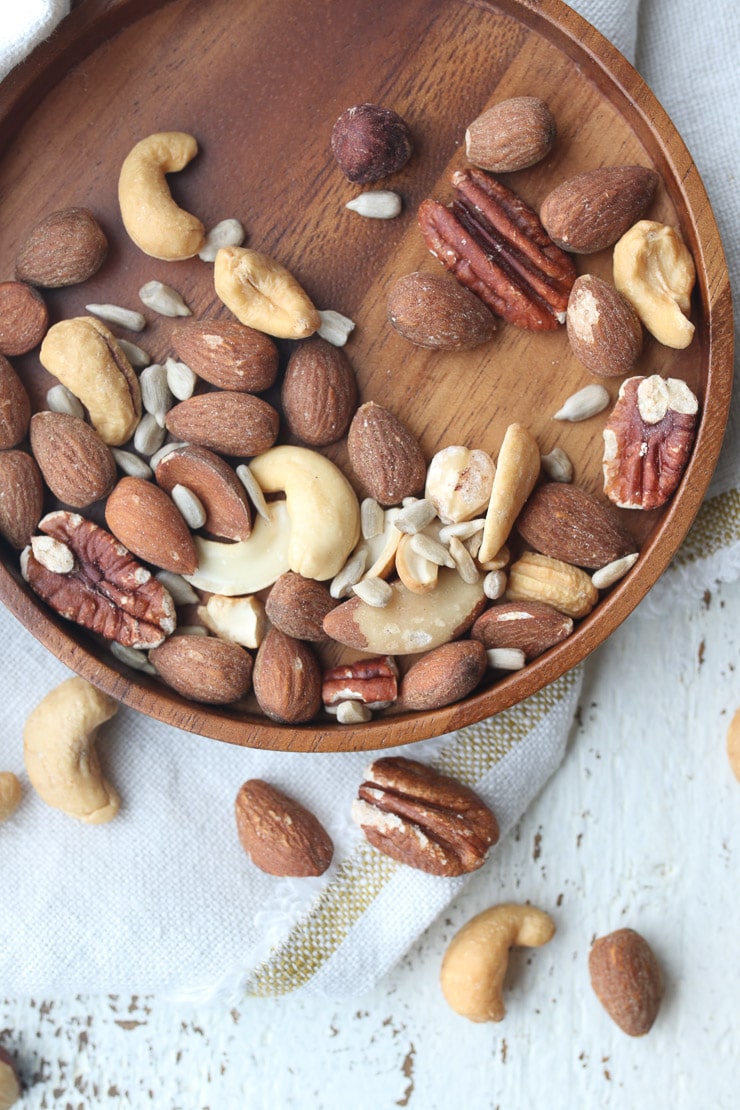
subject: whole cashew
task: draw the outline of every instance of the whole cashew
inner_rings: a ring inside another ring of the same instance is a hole
[[[688,317],[690,310],[690,299],[695,280],[695,267],[691,254],[678,233],[670,226],[642,219],[626,232],[614,247],[613,261],[614,283],[617,289],[633,306],[644,326],[659,342],[674,349],[685,349],[692,340],[695,329]]]
[[[451,941],[444,956],[441,969],[441,987],[447,1003],[458,1013],[474,1022],[501,1021],[504,1016],[503,986],[508,964],[509,949],[514,946],[538,947],[549,941],[555,933],[555,925],[547,913],[529,905],[502,903],[480,913],[464,925]]]
[[[305,577],[320,580],[332,579],[345,563],[360,535],[360,515],[359,502],[348,480],[335,464],[317,452],[304,447],[281,445],[270,449],[254,458],[249,465],[252,473],[262,490],[267,493],[285,492],[286,506],[291,522],[291,532],[288,553],[289,569]]]
[[[217,295],[242,324],[275,337],[298,339],[312,335],[322,325],[319,313],[299,283],[285,267],[265,254],[242,247],[225,247],[217,252],[214,267],[214,285]]]
[[[24,755],[26,767],[32,785],[47,804],[92,825],[112,820],[118,811],[120,802],[117,792],[103,777],[94,746],[99,726],[117,713],[118,703],[81,677],[73,677],[51,690],[28,716],[24,731]]]
[[[178,260],[190,258],[199,252],[205,243],[205,230],[201,220],[180,208],[172,198],[165,175],[183,169],[198,152],[197,142],[191,135],[181,132],[160,132],[148,136],[135,145],[125,159],[121,168],[118,187],[119,202],[123,223],[130,237],[143,252],[153,257],[165,260]]]

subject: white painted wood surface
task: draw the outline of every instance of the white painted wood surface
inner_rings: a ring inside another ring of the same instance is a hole
[[[677,606],[655,621],[636,612],[588,662],[580,710],[564,764],[506,842],[495,864],[472,878],[464,893],[371,994],[341,1003],[305,999],[245,1000],[233,1009],[172,1007],[164,998],[93,997],[0,1000],[0,1044],[17,1054],[27,1088],[22,1108],[156,1108],[160,1110],[284,1110],[376,1110],[398,1106],[429,1110],[457,1105],[476,1110],[617,1108],[621,1110],[724,1110],[737,1105],[740,1068],[740,965],[737,857],[740,847],[740,785],[730,773],[725,750],[726,725],[740,702],[740,584],[718,588],[700,602]],[[558,926],[555,939],[539,951],[515,950],[508,979],[506,1016],[501,1024],[473,1025],[449,1011],[438,989],[438,970],[445,946],[457,928],[478,911],[500,900],[529,900],[552,913]],[[604,1014],[588,983],[587,956],[592,938],[627,924],[644,933],[663,966],[668,989],[654,1029],[642,1039],[627,1038]]]

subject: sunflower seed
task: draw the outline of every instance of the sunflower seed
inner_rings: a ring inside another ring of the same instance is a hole
[[[110,651],[119,661],[129,666],[133,669],[154,675],[158,673],[149,661],[145,652],[117,642],[113,640],[110,644]]]
[[[146,456],[151,456],[161,448],[166,434],[166,429],[160,426],[155,416],[147,412],[143,416],[134,433],[133,443],[135,450]]]
[[[361,724],[369,722],[372,718],[372,712],[366,705],[361,702],[354,700],[348,700],[339,703],[336,707],[336,716],[338,723],[345,724]]]
[[[219,249],[223,247],[234,246],[241,246],[245,238],[244,228],[236,218],[229,218],[221,221],[207,232],[204,246],[198,253],[198,257],[205,262],[213,262]]]
[[[387,219],[395,218],[400,214],[402,207],[401,197],[396,192],[385,190],[371,190],[362,193],[345,204],[346,208],[364,217],[370,218]]]
[[[153,479],[153,472],[151,466],[144,460],[132,452],[112,447],[111,452],[119,469],[126,475],[149,480]]]
[[[146,411],[154,416],[160,427],[164,428],[167,413],[173,404],[173,396],[168,386],[168,378],[167,371],[164,365],[154,363],[143,369],[139,379],[141,390],[142,403]]]
[[[199,596],[190,584],[186,581],[184,577],[174,572],[163,570],[156,572],[155,577],[160,583],[171,595],[176,605],[194,604],[199,600]]]
[[[133,368],[140,369],[146,367],[151,363],[151,359],[148,353],[139,346],[127,340],[118,338],[117,341],[119,346],[124,353],[130,364]]]
[[[373,498],[367,497],[361,503],[361,531],[364,539],[369,540],[383,533],[384,529],[384,511],[377,501]]]
[[[449,551],[457,567],[458,573],[464,582],[471,585],[477,582],[479,577],[479,572],[474,560],[470,553],[458,537],[454,536],[450,539]]]
[[[333,599],[340,599],[349,595],[352,589],[361,578],[364,572],[367,561],[367,550],[361,547],[347,562],[330,583],[330,594]]]
[[[403,508],[394,519],[394,526],[403,533],[414,535],[420,532],[430,524],[436,518],[436,509],[431,500],[425,498],[416,500]]]
[[[190,316],[192,314],[179,293],[171,287],[157,280],[153,280],[144,284],[139,291],[139,297],[144,305],[161,315],[168,317]]]
[[[352,588],[354,594],[367,604],[375,608],[383,608],[388,605],[393,595],[393,591],[390,585],[383,579],[376,577],[370,577],[359,580]]]
[[[483,581],[483,588],[485,596],[492,600],[497,600],[501,598],[506,590],[507,582],[507,576],[505,572],[501,570],[496,570],[486,574]]]
[[[235,472],[244,487],[258,514],[269,523],[271,522],[269,510],[262,490],[250,469],[247,463],[237,465]]]
[[[350,334],[355,328],[354,321],[333,310],[319,310],[319,315],[321,319],[321,324],[318,330],[318,335],[334,345],[340,347],[345,345]]]
[[[56,413],[61,413],[76,416],[84,420],[85,414],[84,407],[77,397],[62,383],[58,383],[50,388],[46,395],[46,402],[49,410]]]
[[[181,401],[189,399],[193,394],[198,380],[196,375],[192,369],[184,363],[168,357],[165,362],[168,388],[176,399]]]
[[[592,383],[569,397],[558,411],[554,414],[553,419],[562,421],[577,422],[587,419],[603,411],[610,404],[610,395],[608,391],[603,385]]]
[[[138,332],[143,330],[146,326],[146,318],[139,312],[111,304],[86,304],[86,311],[109,323],[126,328],[128,330]]]
[[[598,589],[604,589],[621,579],[634,565],[639,557],[639,553],[631,553],[608,564],[598,570],[592,574],[592,583]]]
[[[206,511],[201,501],[193,491],[183,484],[176,483],[169,494],[188,526],[194,530],[202,528],[206,520]]]

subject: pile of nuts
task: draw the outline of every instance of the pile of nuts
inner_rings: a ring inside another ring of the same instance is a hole
[[[362,723],[381,710],[432,710],[468,696],[485,678],[519,668],[564,638],[638,558],[637,547],[612,507],[655,508],[672,496],[691,452],[699,402],[681,380],[632,374],[642,348],[642,326],[674,348],[689,343],[693,261],[674,230],[642,219],[658,184],[657,173],[640,166],[601,167],[558,185],[535,212],[493,174],[533,165],[552,148],[558,130],[544,102],[525,96],[497,105],[472,123],[466,137],[470,168],[452,174],[453,202],[423,201],[418,222],[428,248],[451,274],[414,273],[400,277],[389,294],[388,321],[410,343],[443,351],[489,342],[500,318],[523,329],[556,330],[566,323],[573,354],[591,373],[625,378],[604,432],[604,500],[572,486],[572,464],[560,448],[544,457],[524,425],[511,423],[494,458],[475,444],[451,444],[427,461],[411,429],[384,405],[359,398],[355,373],[343,349],[354,324],[337,313],[318,311],[293,275],[274,259],[244,246],[241,224],[228,219],[207,234],[199,218],[176,206],[165,175],[182,169],[198,152],[194,137],[177,131],[150,135],[135,145],[120,167],[119,199],[122,224],[137,247],[157,260],[212,259],[215,292],[233,319],[184,320],[171,331],[172,354],[160,365],[110,328],[142,329],[143,314],[113,305],[87,305],[89,315],[49,324],[38,288],[80,283],[98,270],[108,243],[91,212],[78,208],[55,212],[30,232],[17,257],[16,280],[0,285],[1,349],[12,354],[40,345],[40,362],[57,381],[47,395],[48,410],[32,415],[23,382],[1,356],[0,533],[21,552],[22,577],[56,612],[108,640],[120,661],[161,678],[188,699],[214,704],[243,702],[251,693],[268,719],[294,725],[332,714],[342,723]],[[332,153],[348,180],[366,185],[405,166],[413,151],[406,121],[387,108],[365,103],[342,112],[331,136]],[[554,419],[583,420],[610,404],[609,392],[596,382],[567,400]],[[150,281],[139,292],[144,305],[163,315],[189,317],[190,311],[174,288]],[[615,285],[576,271],[574,257],[614,246]],[[279,380],[277,337],[294,342],[281,382],[281,413],[259,395]],[[321,450],[346,436],[351,475],[345,475]],[[356,211],[388,217],[400,207],[370,192]],[[348,663],[326,669],[323,649],[330,640],[350,650]],[[44,514],[45,486],[60,507]]]

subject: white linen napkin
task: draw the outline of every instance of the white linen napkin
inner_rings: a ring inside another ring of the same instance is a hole
[[[122,792],[122,813],[108,825],[87,827],[45,806],[29,787],[23,768],[21,734],[24,720],[42,695],[71,673],[0,609],[0,634],[13,648],[3,663],[4,693],[0,701],[0,768],[15,771],[27,789],[20,811],[0,829],[6,889],[12,895],[0,902],[0,983],[5,994],[58,996],[73,992],[167,992],[181,999],[238,998],[241,992],[264,995],[300,990],[338,997],[366,992],[393,964],[458,891],[465,880],[440,880],[400,866],[371,849],[347,817],[369,755],[274,753],[233,747],[173,729],[123,707],[105,729],[99,750],[108,775]],[[679,128],[699,166],[720,224],[734,277],[740,264],[740,202],[731,176],[740,145],[738,56],[740,20],[730,0],[706,6],[705,18],[697,18],[697,0],[579,0],[573,5],[637,64]],[[523,704],[476,726],[402,750],[471,784],[491,803],[505,835],[560,764],[578,701],[582,669],[577,669]],[[249,777],[266,778],[313,809],[335,840],[335,859],[327,875],[315,880],[274,880],[253,867],[237,842],[232,804],[240,784]],[[727,447],[707,504],[661,588],[674,600],[690,585],[700,591],[737,573],[740,562],[740,457],[735,445],[738,414],[734,411]],[[68,5],[37,0],[0,28],[0,71],[13,65],[62,15]]]

